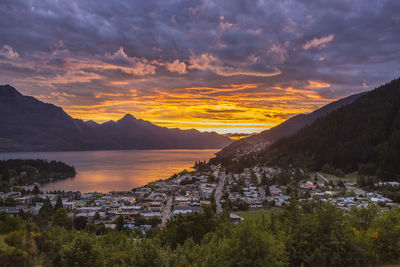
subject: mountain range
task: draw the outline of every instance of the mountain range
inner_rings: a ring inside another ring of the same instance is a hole
[[[191,130],[171,129],[155,125],[148,121],[137,119],[128,113],[119,121],[110,121],[100,124],[93,121],[85,121],[72,118],[62,108],[52,104],[44,103],[31,96],[24,96],[13,87],[9,85],[0,85],[0,151],[4,152],[19,151],[59,151],[92,150],[133,149],[180,149],[221,148],[232,143],[231,139],[213,132],[201,132],[193,129]]]

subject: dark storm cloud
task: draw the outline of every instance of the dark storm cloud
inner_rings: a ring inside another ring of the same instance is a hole
[[[90,105],[103,104],[114,96],[129,95],[132,90],[140,97],[157,97],[175,99],[186,95],[195,98],[194,89],[187,89],[197,87],[198,99],[229,97],[247,97],[261,98],[264,102],[250,103],[256,106],[266,103],[271,106],[281,105],[284,95],[290,95],[285,104],[300,105],[293,97],[298,97],[306,107],[312,109],[335,98],[370,89],[399,75],[400,65],[400,1],[378,0],[285,0],[281,1],[265,0],[219,0],[98,1],[2,0],[0,7],[0,81],[22,87],[26,93],[51,97],[67,108],[77,103]],[[215,111],[224,110],[217,107],[207,107],[203,112]],[[284,114],[295,114],[294,106]],[[252,87],[234,88],[246,84],[257,85]],[[240,110],[241,106],[233,105],[230,110]],[[89,101],[90,96],[100,96]]]

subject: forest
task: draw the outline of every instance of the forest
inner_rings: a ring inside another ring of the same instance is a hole
[[[400,159],[400,78],[373,90],[352,103],[319,119],[309,126],[302,129],[292,136],[279,140],[261,154],[260,159],[271,164],[292,164],[314,170],[320,170],[324,164],[328,164],[346,173],[357,171],[369,175],[373,175],[392,180],[400,175],[400,167],[398,163]]]
[[[31,185],[38,182],[40,184],[62,179],[73,177],[75,176],[76,172],[75,168],[60,161],[50,161],[39,159],[30,159],[26,160],[22,159],[11,159],[7,160],[0,160],[0,191],[5,192],[10,191],[13,186],[18,186]]]
[[[358,171],[361,175],[374,176],[382,180],[398,180],[400,173],[400,124],[400,79],[396,79],[369,92],[350,104],[329,113],[325,116],[318,119],[313,123],[301,129],[293,135],[280,139],[260,152],[249,153],[238,158],[215,158],[210,160],[211,164],[224,164],[229,172],[240,173],[246,167],[258,165],[277,166],[285,168],[292,166],[299,167],[308,171],[318,171],[327,166],[337,174],[343,174]]]
[[[54,208],[47,201],[36,216],[22,213],[14,217],[4,213],[0,215],[0,261],[6,266],[147,266],[339,266],[369,266],[400,263],[400,209],[381,211],[375,206],[360,209],[342,210],[329,203],[317,202],[299,202],[293,193],[292,200],[280,211],[270,211],[258,218],[245,220],[237,224],[232,223],[227,212],[215,214],[215,206],[205,207],[203,213],[193,213],[186,216],[181,215],[169,221],[162,230],[155,227],[145,234],[124,227],[124,217],[118,217],[115,223],[117,227],[112,230],[81,217],[71,219],[59,201]]]

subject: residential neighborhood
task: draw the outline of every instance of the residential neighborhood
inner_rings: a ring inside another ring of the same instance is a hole
[[[279,169],[260,167],[249,168],[238,174],[227,173],[221,166],[209,166],[205,164],[198,164],[196,170],[191,172],[184,171],[165,180],[158,180],[141,187],[135,188],[129,191],[115,191],[107,193],[91,192],[87,193],[73,192],[46,192],[22,194],[21,192],[14,192],[0,193],[0,197],[5,204],[10,203],[14,204],[0,206],[0,212],[5,212],[11,214],[18,214],[22,211],[36,216],[42,207],[44,199],[48,199],[52,206],[56,206],[57,198],[61,199],[63,207],[68,211],[68,216],[72,218],[83,217],[95,224],[103,224],[107,228],[115,229],[115,222],[118,217],[122,217],[124,221],[124,227],[145,232],[152,228],[165,226],[169,219],[179,216],[183,216],[195,212],[201,212],[206,205],[215,205],[218,214],[225,210],[230,212],[231,221],[237,223],[244,219],[234,213],[238,211],[279,209],[289,201],[293,192],[289,185],[276,183],[277,177],[281,174]],[[305,201],[315,201],[330,202],[343,209],[359,208],[374,204],[383,209],[390,209],[399,205],[388,198],[377,192],[368,192],[358,187],[356,183],[329,180],[319,173],[309,174],[295,184],[297,196],[300,202]],[[380,182],[378,186],[399,186],[398,182]]]

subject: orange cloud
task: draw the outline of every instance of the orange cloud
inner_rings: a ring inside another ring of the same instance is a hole
[[[311,48],[315,47],[320,48],[324,48],[326,45],[327,43],[332,42],[335,36],[334,34],[327,35],[329,36],[319,38],[315,38],[307,42],[303,45],[303,49],[305,50],[309,50]]]
[[[323,82],[318,81],[314,81],[310,80],[308,81],[309,85],[308,87],[311,88],[323,88],[330,87],[331,85],[331,84]]]
[[[220,133],[249,133],[262,131],[278,124],[296,114],[309,112],[333,100],[321,97],[317,92],[299,88],[290,87],[284,88],[280,87],[272,88],[276,91],[264,91],[256,84],[227,84],[218,88],[200,87],[181,88],[170,92],[155,90],[152,95],[141,96],[137,94],[135,90],[127,94],[98,94],[97,99],[104,99],[100,104],[84,106],[77,105],[65,107],[67,111],[75,117],[81,118],[86,120],[91,119],[101,122],[108,120],[116,120],[120,118],[126,113],[132,113],[136,117],[151,121],[161,126],[186,129],[195,128],[204,131],[216,131]]]
[[[39,60],[27,60],[18,58],[12,48],[5,48],[0,52],[9,56],[3,56],[0,61],[18,67],[32,69],[44,69],[39,74],[21,78],[20,82],[27,84],[35,84],[48,90],[46,95],[42,90],[35,96],[44,101],[62,106],[72,117],[101,122],[109,120],[117,120],[128,112],[139,118],[151,121],[161,126],[187,129],[194,128],[204,131],[216,131],[222,133],[249,133],[262,131],[280,123],[296,114],[309,112],[333,100],[324,98],[314,89],[327,87],[331,85],[321,81],[308,81],[307,85],[298,83],[291,86],[267,86],[259,79],[280,74],[279,70],[268,72],[256,72],[247,70],[244,65],[257,63],[257,56],[249,57],[247,63],[234,68],[225,65],[211,54],[192,55],[187,63],[177,60],[170,62],[158,60],[149,61],[141,58],[129,57],[122,47],[113,53],[84,58],[77,55],[72,56],[61,44],[50,55],[38,53],[34,56]],[[254,82],[240,83],[233,78],[214,86],[204,86],[205,83],[193,83],[201,86],[173,86],[175,80],[166,78],[156,79],[155,73],[157,67],[162,67],[169,71],[184,75],[189,69],[210,70],[221,76],[245,75]],[[277,54],[277,61],[284,60],[285,54],[284,47],[274,46],[271,51]],[[61,75],[44,76],[47,66]],[[164,84],[169,85],[165,89]]]
[[[165,65],[167,70],[171,72],[176,72],[180,74],[185,74],[187,72],[186,69],[186,64],[183,62],[178,61],[180,60],[176,60],[171,63],[167,62]]]

